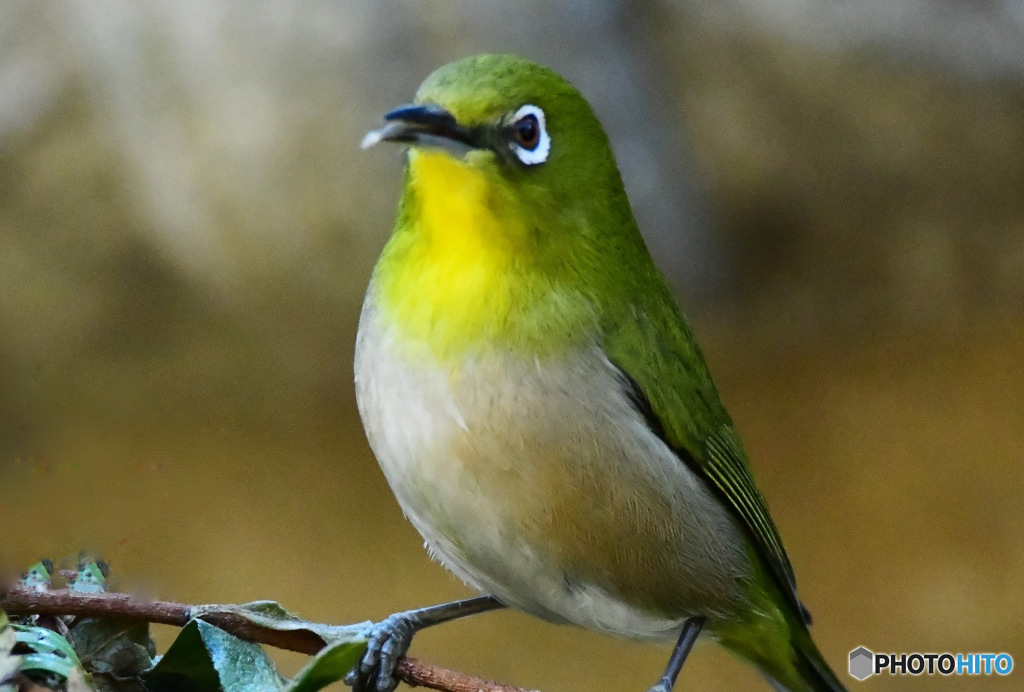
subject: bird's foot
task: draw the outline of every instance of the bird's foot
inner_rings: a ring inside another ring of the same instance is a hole
[[[415,611],[394,614],[374,625],[370,632],[367,650],[358,665],[349,672],[344,681],[355,692],[392,692],[398,686],[398,681],[394,676],[398,660],[405,655],[411,644],[413,636],[420,626],[420,620]]]
[[[356,692],[392,692],[399,683],[394,675],[398,662],[407,652],[415,633],[420,629],[479,613],[504,607],[503,603],[493,596],[485,595],[424,608],[397,613],[372,626],[369,632],[367,649],[360,663],[346,676],[345,681]]]
[[[662,680],[657,684],[651,687],[648,692],[672,692],[673,685],[666,680]]]

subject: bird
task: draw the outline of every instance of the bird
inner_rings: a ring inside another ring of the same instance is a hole
[[[369,280],[356,337],[354,372],[357,403],[368,441],[398,502],[434,557],[481,596],[394,614],[372,627],[366,652],[345,680],[356,692],[389,692],[397,686],[396,667],[418,629],[505,606],[542,618],[631,639],[676,642],[668,665],[648,692],[670,692],[695,640],[709,638],[757,668],[778,691],[834,691],[844,689],[809,635],[810,616],[797,594],[793,568],[693,332],[641,237],[607,136],[586,98],[557,72],[519,56],[486,54],[461,59],[438,68],[424,80],[411,103],[391,110],[361,143],[364,149],[389,141],[406,147],[405,171],[396,223]]]

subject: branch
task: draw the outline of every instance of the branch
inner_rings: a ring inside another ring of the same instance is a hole
[[[125,593],[82,594],[61,590],[38,592],[15,587],[6,593],[0,593],[0,609],[13,616],[23,616],[36,614],[90,617],[117,617],[182,627],[192,619],[193,606],[174,602],[142,600]],[[223,612],[203,612],[202,619],[244,640],[311,655],[315,654],[326,644],[319,636],[307,630],[278,630],[261,626],[233,613]],[[408,657],[399,660],[395,677],[411,686],[420,686],[445,692],[528,692],[522,689],[490,681]]]

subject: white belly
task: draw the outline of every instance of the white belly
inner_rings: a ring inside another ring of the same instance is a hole
[[[740,583],[752,569],[738,527],[700,481],[648,427],[623,392],[620,376],[595,345],[554,363],[497,354],[445,368],[424,348],[395,344],[393,333],[371,306],[364,308],[357,345],[355,366],[358,406],[372,447],[398,501],[434,556],[469,585],[539,617],[635,638],[672,637],[689,615],[724,616],[746,603]],[[632,587],[649,582],[653,601]]]

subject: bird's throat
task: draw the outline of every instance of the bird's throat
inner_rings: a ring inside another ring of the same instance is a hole
[[[516,250],[515,242],[522,234],[522,223],[494,181],[480,168],[439,150],[415,149],[410,152],[410,174],[408,182],[413,201],[410,221],[414,224],[426,255],[423,259],[450,268],[456,276],[479,273],[474,269],[479,268],[492,275],[510,261]]]
[[[389,321],[411,347],[427,347],[441,360],[462,359],[477,349],[493,349],[496,345],[514,351],[538,352],[559,342],[551,331],[566,318],[552,311],[542,296],[551,296],[551,287],[530,268],[527,225],[505,192],[481,168],[438,150],[414,149],[410,152],[409,171],[400,219],[375,271],[375,288],[381,317]]]
[[[410,346],[425,345],[439,358],[457,357],[482,340],[495,338],[517,298],[516,282],[510,274],[512,249],[507,241],[510,221],[501,218],[494,195],[483,172],[445,152],[426,149],[410,150],[409,171],[399,224],[378,265],[376,278],[381,311]]]

